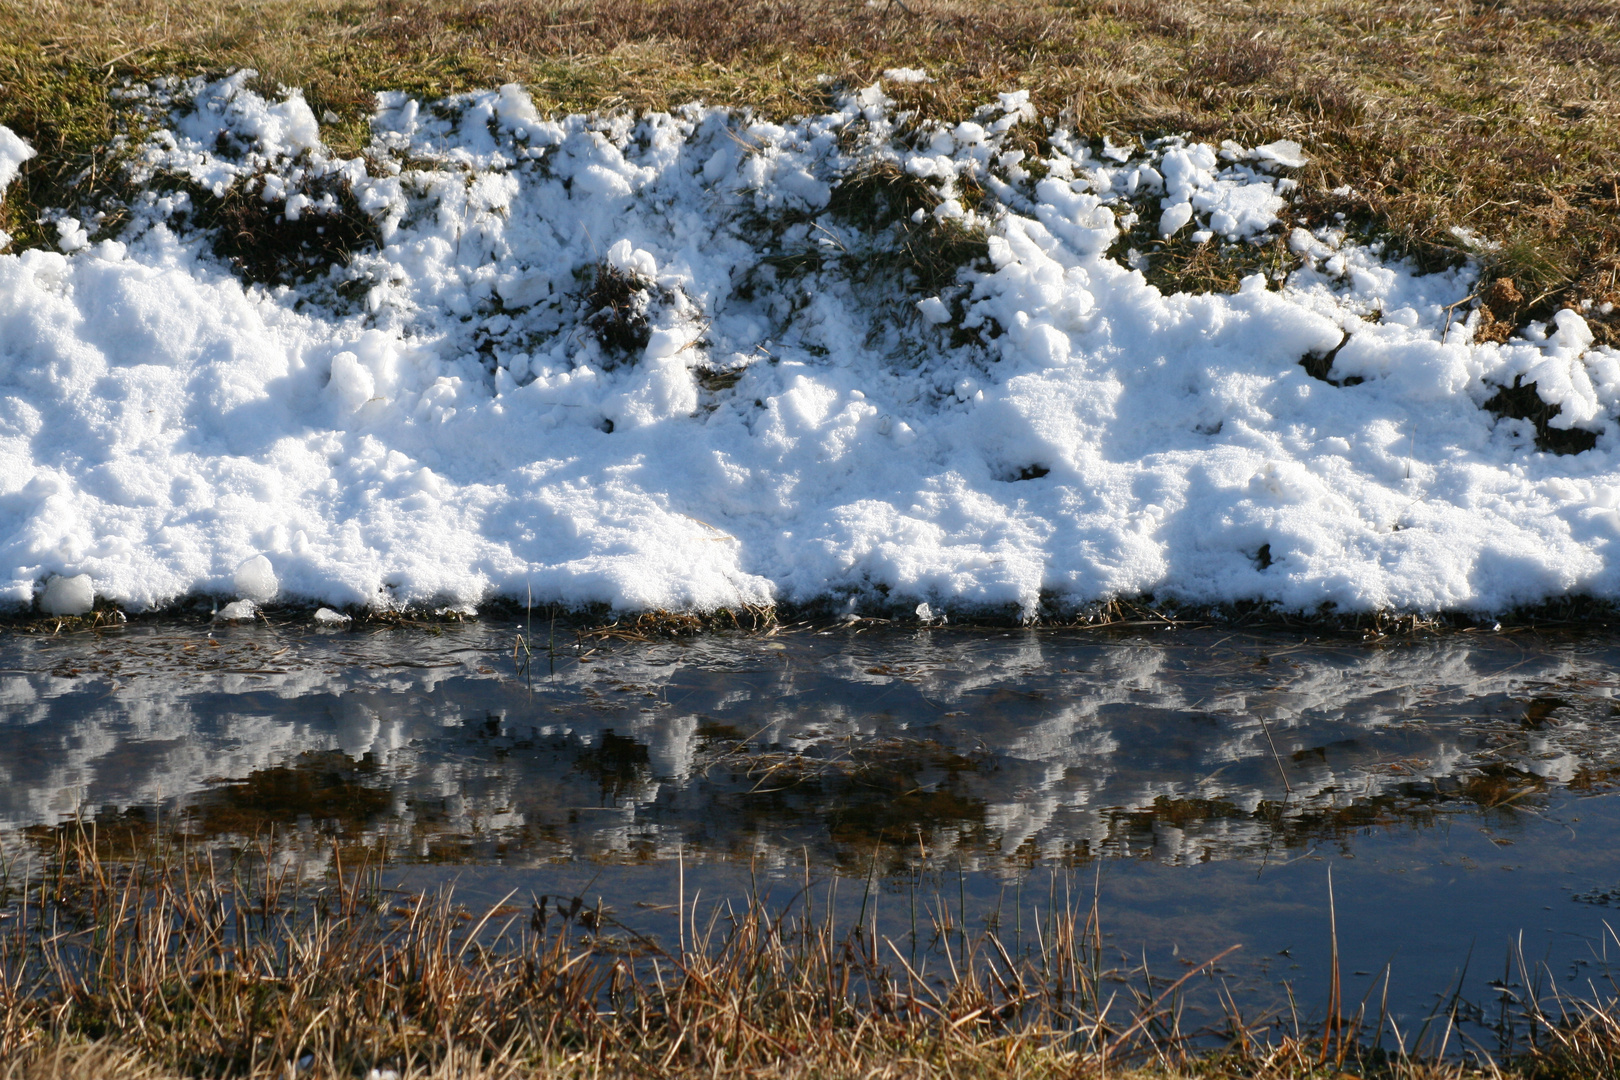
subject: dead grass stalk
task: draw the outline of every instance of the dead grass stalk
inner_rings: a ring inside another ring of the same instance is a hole
[[[1013,948],[991,928],[976,929],[937,894],[908,938],[883,934],[870,884],[858,918],[840,927],[832,888],[819,906],[812,881],[789,903],[769,907],[757,894],[734,904],[681,897],[675,947],[622,923],[599,901],[557,896],[507,897],[481,911],[466,910],[448,891],[403,896],[383,888],[382,853],[335,848],[328,878],[302,883],[269,842],[235,852],[191,847],[183,835],[124,842],[88,827],[58,829],[38,866],[9,884],[0,943],[0,1061],[4,1080],[80,1077],[299,1077],[718,1076],[1098,1077],[1148,1069],[1159,1075],[1310,1077],[1348,1068],[1393,1077],[1463,1077],[1474,1072],[1438,1053],[1369,1051],[1364,1007],[1348,1018],[1335,1006],[1322,1038],[1286,1030],[1273,1039],[1224,997],[1225,1027],[1187,1030],[1186,996],[1231,950],[1189,967],[1174,981],[1126,978],[1105,960],[1098,904],[1053,893],[1034,921],[1034,945]],[[1540,994],[1516,1016],[1525,1031],[1516,1068],[1525,1076],[1609,1076],[1620,1057],[1620,1014],[1613,1000],[1579,1000]]]

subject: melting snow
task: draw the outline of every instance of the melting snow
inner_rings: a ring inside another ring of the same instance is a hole
[[[138,150],[134,180],[182,179],[146,187],[118,238],[92,243],[90,224],[58,214],[61,248],[0,257],[0,596],[15,603],[80,604],[86,590],[139,608],[198,591],[242,598],[222,618],[279,595],[340,605],[473,604],[494,594],[556,602],[687,609],[886,594],[934,612],[1151,593],[1198,603],[1263,598],[1296,609],[1494,609],[1575,592],[1620,597],[1619,353],[1599,347],[1573,310],[1507,344],[1475,343],[1464,310],[1471,270],[1422,276],[1330,231],[1289,235],[1305,264],[1284,282],[1251,276],[1234,295],[1164,295],[1109,253],[1141,205],[1153,208],[1162,232],[1240,243],[1273,235],[1305,152],[1287,141],[1250,150],[1169,139],[1145,148],[1095,147],[1056,129],[1042,161],[1011,144],[1034,117],[1024,94],[1008,94],[963,124],[906,129],[879,84],[851,96],[838,111],[782,126],[695,105],[666,116],[544,119],[515,85],[432,104],[381,94],[366,159],[333,155],[301,95],[261,98],[242,75],[131,93],[168,124]],[[861,270],[893,251],[831,204],[841,179],[882,164],[936,196],[910,220],[986,234],[988,260],[921,291]],[[244,285],[191,220],[201,199],[226,196],[259,201],[316,243],[347,214],[367,215],[378,241],[295,285]],[[1529,421],[1496,418],[1481,405],[1516,376],[1562,409],[1551,424],[1596,432],[1596,448],[1571,457],[1538,453]],[[31,152],[0,128],[0,186]],[[1331,383],[1306,374],[1305,357],[1331,358]]]

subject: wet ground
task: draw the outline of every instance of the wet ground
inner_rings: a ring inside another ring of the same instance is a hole
[[[133,832],[165,822],[225,844],[271,841],[321,876],[337,847],[387,849],[390,883],[407,891],[452,885],[467,902],[519,895],[581,896],[654,935],[675,935],[674,905],[762,891],[792,903],[804,887],[846,919],[873,918],[901,949],[927,948],[936,919],[996,928],[1009,945],[1036,939],[1055,905],[1097,906],[1119,968],[1172,976],[1236,943],[1204,990],[1225,986],[1246,1014],[1323,1013],[1330,969],[1329,872],[1349,1007],[1369,991],[1408,1033],[1460,986],[1468,1037],[1487,1045],[1503,994],[1522,994],[1525,974],[1590,997],[1620,952],[1620,713],[1620,637],[1468,634],[1377,645],[1208,629],[1125,636],[1085,630],[1006,631],[805,626],[774,634],[653,641],[538,626],[527,673],[512,660],[520,626],[486,623],[447,630],[317,631],[304,627],[158,628],[0,639],[0,845],[13,859],[37,848],[44,827],[78,819]]]

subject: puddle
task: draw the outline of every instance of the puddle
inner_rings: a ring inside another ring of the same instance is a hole
[[[453,886],[466,902],[519,895],[582,896],[653,935],[674,935],[677,901],[765,892],[790,903],[804,888],[844,919],[875,919],[900,948],[918,947],[938,913],[1027,942],[1060,903],[1096,904],[1119,963],[1169,975],[1240,943],[1216,973],[1247,1013],[1287,1014],[1290,987],[1303,1015],[1321,1015],[1328,987],[1330,867],[1347,1003],[1380,1002],[1387,964],[1389,1011],[1401,1025],[1417,1024],[1461,981],[1469,1038],[1489,1044],[1493,1003],[1521,980],[1510,945],[1551,984],[1579,994],[1606,975],[1620,924],[1620,725],[1615,704],[1620,638],[1465,635],[1381,647],[1209,630],[1124,638],[1080,631],[825,630],[652,642],[559,634],[525,678],[513,670],[513,626],[477,625],[446,632],[316,633],[260,626],[208,631],[135,628],[111,636],[7,637],[0,648],[0,843],[12,859],[37,849],[44,827],[84,818],[100,829],[145,830],[163,821],[227,845],[269,835],[313,877],[328,872],[333,844],[387,846],[391,885],[409,891]]]

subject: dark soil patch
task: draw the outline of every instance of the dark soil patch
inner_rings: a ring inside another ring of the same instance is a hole
[[[1596,443],[1598,433],[1578,428],[1554,428],[1549,422],[1562,412],[1561,405],[1549,404],[1539,396],[1536,383],[1521,384],[1521,377],[1515,377],[1512,387],[1502,387],[1482,406],[1499,418],[1529,419],[1536,430],[1535,440],[1537,448],[1545,452],[1560,454],[1576,454],[1592,449]]]
[[[1326,353],[1310,353],[1300,359],[1300,364],[1311,377],[1337,387],[1347,387],[1361,384],[1365,380],[1360,376],[1350,376],[1339,379],[1332,377],[1331,372],[1335,360],[1339,352],[1350,339],[1350,334],[1346,332],[1339,343]]]
[[[1474,334],[1476,342],[1505,342],[1510,338],[1518,325],[1523,311],[1525,299],[1512,278],[1500,278],[1484,289],[1480,295],[1479,321]]]
[[[337,207],[326,212],[309,205],[297,218],[288,218],[284,202],[267,202],[257,194],[234,188],[221,198],[194,186],[192,193],[201,224],[215,228],[214,250],[245,281],[268,284],[294,284],[321,275],[334,265],[347,265],[355,253],[377,248],[378,238],[370,217],[359,206],[348,180],[313,180],[304,193],[317,205],[329,194]]]

